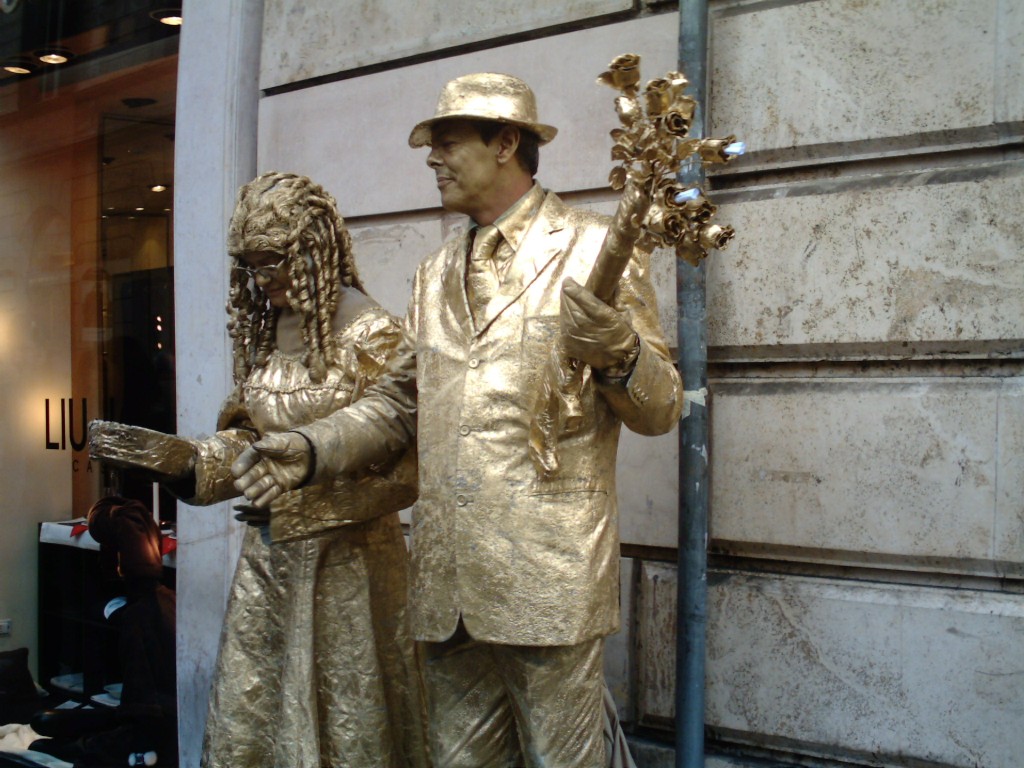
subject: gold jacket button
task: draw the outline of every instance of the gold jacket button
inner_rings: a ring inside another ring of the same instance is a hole
[[[456,496],[456,502],[458,506],[465,506],[468,500],[466,496],[460,494]]]
[[[469,435],[471,431],[470,427],[467,425],[461,425],[459,428],[460,435],[465,436]]]
[[[472,369],[476,369],[479,365],[480,361],[476,358],[471,358],[468,362],[469,367]]]

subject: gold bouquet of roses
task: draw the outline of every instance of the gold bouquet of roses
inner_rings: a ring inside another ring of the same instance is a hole
[[[656,247],[672,247],[680,258],[695,266],[713,249],[723,249],[734,235],[734,229],[711,222],[717,210],[699,185],[684,185],[677,180],[684,165],[698,161],[705,165],[725,163],[744,152],[744,146],[732,136],[719,139],[692,138],[688,135],[698,106],[696,100],[684,93],[689,82],[681,72],[673,71],[650,81],[640,93],[640,57],[632,53],[618,56],[597,80],[621,92],[614,102],[622,127],[612,129],[612,160],[621,162],[608,175],[611,187],[623,193],[608,236],[587,285],[602,301],[610,298],[635,245],[648,253]]]
[[[694,138],[689,135],[698,103],[684,92],[689,82],[681,72],[674,71],[648,82],[640,92],[640,56],[626,53],[615,58],[597,81],[621,92],[614,102],[621,125],[610,132],[614,142],[610,157],[619,163],[609,174],[610,187],[623,193],[585,287],[609,304],[635,247],[648,252],[657,247],[672,247],[678,257],[695,266],[713,249],[723,249],[735,234],[733,228],[712,222],[718,207],[712,204],[700,185],[679,182],[681,171],[698,162],[704,165],[725,163],[744,152],[744,145],[732,136],[720,139]],[[556,347],[549,361],[531,427],[530,456],[542,477],[551,477],[558,472],[557,437],[577,431],[581,417],[579,398],[585,378],[585,368]]]

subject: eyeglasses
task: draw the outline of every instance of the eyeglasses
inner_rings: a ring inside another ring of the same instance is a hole
[[[266,280],[272,280],[276,278],[280,270],[288,260],[287,256],[280,259],[277,263],[254,268],[246,266],[240,263],[236,263],[234,267],[237,270],[246,274],[252,278],[260,277]]]

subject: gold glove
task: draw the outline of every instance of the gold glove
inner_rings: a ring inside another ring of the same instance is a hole
[[[255,507],[266,508],[282,493],[300,487],[310,479],[315,468],[315,457],[311,444],[298,432],[283,432],[269,435],[243,451],[231,466],[231,472],[236,477],[235,486]]]
[[[630,373],[639,352],[639,337],[618,312],[600,300],[591,292],[569,277],[562,283],[560,320],[564,347],[569,356],[588,364],[608,377],[623,377]]]

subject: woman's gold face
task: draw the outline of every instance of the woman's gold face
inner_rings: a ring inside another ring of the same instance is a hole
[[[273,251],[258,251],[244,253],[238,260],[243,264],[238,267],[250,274],[258,288],[266,295],[268,300],[273,307],[284,309],[289,308],[287,292],[291,285],[286,266],[288,257]]]

